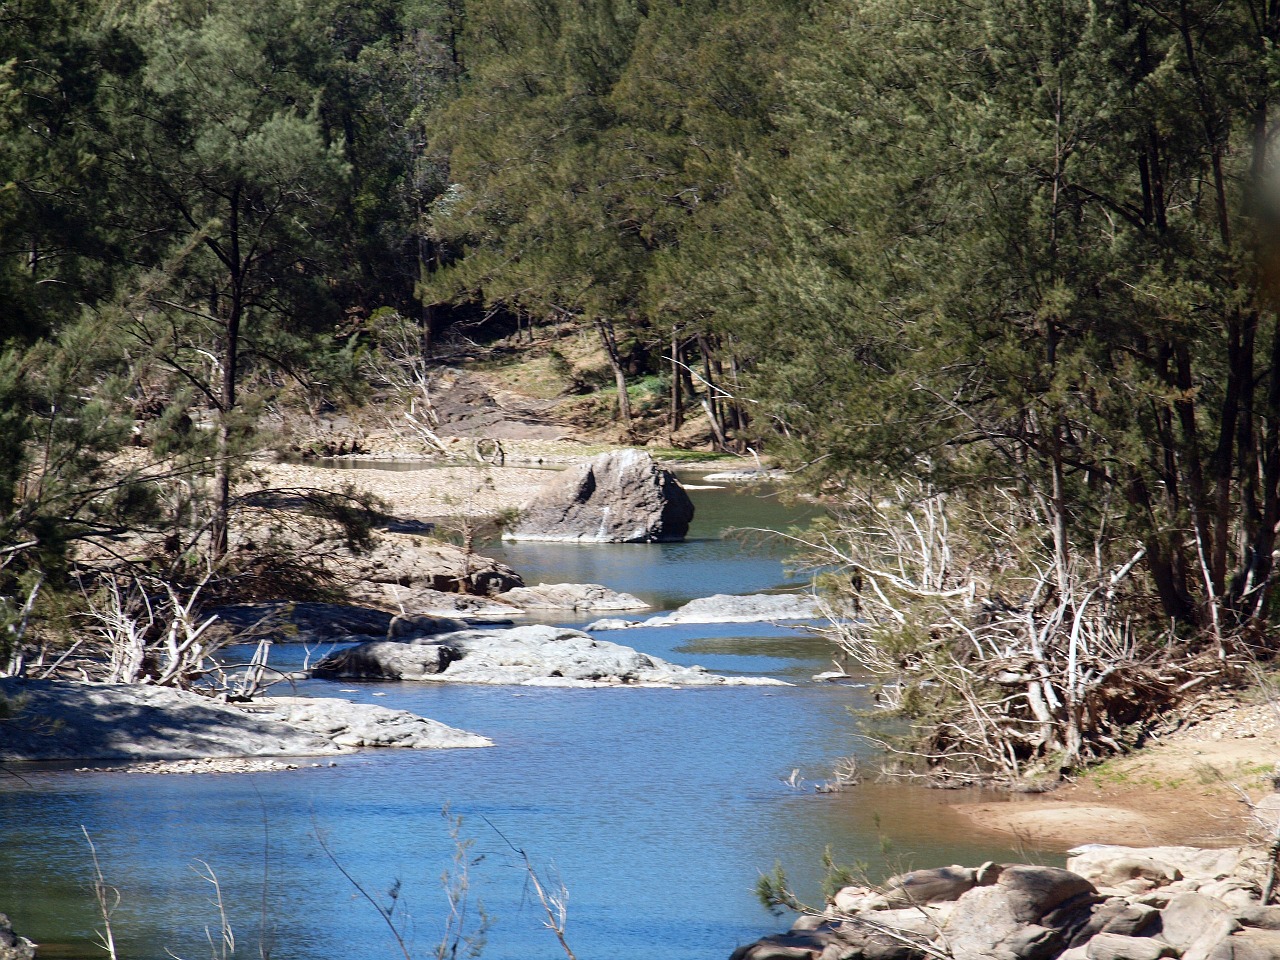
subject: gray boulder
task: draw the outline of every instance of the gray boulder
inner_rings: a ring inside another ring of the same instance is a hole
[[[647,608],[648,604],[629,594],[617,592],[599,584],[540,584],[532,587],[519,587],[502,594],[502,600],[524,610],[564,610],[593,612],[632,610]]]
[[[406,711],[330,698],[274,697],[255,702],[255,708],[294,727],[316,734],[343,748],[388,747],[419,749],[470,748],[492,746],[492,740]]]
[[[68,759],[147,760],[219,757],[305,756],[333,753],[339,750],[332,742],[269,717],[255,717],[238,708],[191,693],[161,687],[14,679],[0,680],[0,699],[8,702],[13,715],[4,723],[4,737],[0,744],[0,761]]]
[[[1092,938],[1087,945],[1086,954],[1088,960],[1161,960],[1161,958],[1177,956],[1176,952],[1170,945],[1151,938],[1126,936],[1117,934],[1101,933]]]
[[[693,600],[669,614],[651,618],[643,622],[642,626],[655,626],[679,623],[711,623],[766,622],[778,620],[808,620],[820,617],[818,600],[808,594],[779,594],[725,595],[721,594]]]
[[[333,653],[323,658],[312,670],[313,676],[329,679],[371,680],[421,680],[441,674],[452,663],[460,658],[461,654],[455,646],[422,638],[394,638],[380,641],[369,641]]]
[[[449,748],[489,746],[489,740],[403,711],[331,698],[266,698],[243,705],[224,704],[195,694],[161,687],[10,679],[0,680],[0,700],[7,701],[12,715],[4,724],[4,740],[0,744],[0,760],[127,760],[148,761],[219,758],[318,756],[346,752],[359,747]]]
[[[313,671],[318,676],[351,679],[419,680],[483,684],[508,684],[574,686],[620,685],[783,685],[781,681],[759,678],[731,678],[708,673],[701,667],[683,667],[641,653],[629,647],[600,640],[576,630],[539,625],[500,630],[465,630],[406,642],[373,641],[340,651],[322,660]]]
[[[1209,849],[1180,846],[1137,848],[1113,845],[1092,844],[1074,848],[1068,852],[1067,868],[1097,884],[1104,885],[1115,876],[1127,872],[1128,866],[1138,863],[1158,865],[1160,871],[1173,871],[1189,880],[1213,880],[1233,876],[1259,879],[1265,876],[1265,865],[1256,851],[1240,847]]]
[[[0,960],[34,960],[36,953],[36,945],[31,941],[14,933],[11,923],[7,915],[0,913]]]
[[[1093,886],[1081,877],[1058,868],[1019,865],[1005,868],[994,885],[976,887],[960,897],[945,926],[943,936],[950,946],[955,960],[1039,960],[1059,955],[1074,933],[1089,920],[1095,899]]]
[[[694,512],[693,504],[673,473],[659,467],[648,453],[635,449],[599,455],[589,462],[569,468],[547,484],[526,505],[518,522],[504,531],[503,539],[590,543],[670,542],[684,540]]]
[[[1210,960],[1276,960],[1280,955],[1280,935],[1273,931],[1246,929],[1235,933],[1216,944],[1208,956]]]
[[[1241,929],[1241,925],[1227,907],[1219,901],[1196,892],[1175,896],[1162,911],[1160,939],[1176,948],[1184,960],[1207,960],[1222,941]]]
[[[893,908],[956,900],[976,886],[989,885],[996,881],[1002,869],[989,863],[975,869],[954,865],[947,867],[916,870],[892,878],[888,881],[883,895],[886,906]]]

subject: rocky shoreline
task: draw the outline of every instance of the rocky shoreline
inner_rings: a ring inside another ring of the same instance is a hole
[[[1273,960],[1280,955],[1280,907],[1270,904],[1276,864],[1257,848],[1133,847],[1089,845],[1071,850],[1066,869],[1022,864],[919,870],[892,878],[879,891],[854,885],[837,891],[823,910],[803,913],[788,932],[769,936],[736,950],[730,960],[1135,960]]]

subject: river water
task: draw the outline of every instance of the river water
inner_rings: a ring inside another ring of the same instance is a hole
[[[758,876],[780,862],[804,897],[817,901],[824,847],[844,865],[861,863],[873,877],[912,866],[1028,857],[975,837],[948,807],[963,795],[869,782],[836,794],[814,792],[840,756],[871,753],[850,710],[868,707],[866,686],[813,683],[810,676],[831,666],[832,652],[823,641],[799,631],[765,625],[686,625],[606,635],[650,654],[719,672],[780,677],[794,686],[675,690],[503,688],[397,683],[351,685],[308,680],[299,691],[404,708],[492,738],[497,746],[479,750],[366,752],[294,771],[246,775],[152,776],[15,766],[0,785],[0,906],[23,932],[46,945],[40,956],[100,957],[87,832],[96,846],[102,874],[120,894],[111,922],[121,958],[220,957],[218,890],[235,937],[235,955],[310,960],[379,960],[405,956],[379,911],[343,875],[343,869],[391,916],[410,957],[435,957],[447,914],[442,872],[459,876],[448,816],[459,818],[471,892],[466,928],[474,931],[480,900],[491,921],[482,955],[489,960],[548,960],[565,955],[547,929],[518,848],[544,877],[558,878],[568,891],[567,939],[580,960],[724,960],[736,945],[782,927],[752,895]],[[741,490],[695,490],[696,524],[684,544],[597,546],[510,544],[492,548],[531,582],[597,582],[637,594],[662,610],[713,592],[745,593],[788,585],[782,551],[756,538],[725,538],[729,526],[783,527],[801,518],[798,509]],[[280,667],[301,662],[302,650],[278,644],[272,658]],[[217,888],[199,873],[212,870]]]

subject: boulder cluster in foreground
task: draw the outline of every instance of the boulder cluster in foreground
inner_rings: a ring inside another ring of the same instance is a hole
[[[767,937],[735,951],[731,960],[923,960],[930,957],[957,960],[1158,960],[1167,956],[1184,960],[1269,960],[1280,957],[1280,906],[1266,906],[1260,901],[1268,867],[1261,852],[1247,847],[1210,850],[1187,847],[1134,848],[1090,844],[1071,851],[1066,868],[985,864],[979,868],[951,867],[916,871],[891,879],[882,892],[848,886],[837,893],[823,916],[802,915],[788,932]]]

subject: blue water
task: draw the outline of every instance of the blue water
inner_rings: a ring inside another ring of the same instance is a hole
[[[806,898],[817,899],[821,851],[829,845],[841,863],[863,862],[874,876],[915,864],[972,863],[1016,855],[967,836],[966,826],[948,807],[958,795],[873,783],[832,795],[813,792],[840,756],[870,753],[848,708],[866,707],[866,688],[811,683],[809,676],[830,666],[831,652],[819,638],[768,625],[688,625],[610,633],[605,637],[675,661],[726,673],[771,675],[796,683],[788,688],[624,689],[584,690],[387,683],[352,685],[308,680],[298,692],[399,706],[494,739],[495,748],[445,751],[370,751],[290,772],[251,775],[153,776],[20,768],[0,786],[0,904],[22,931],[47,945],[42,956],[101,956],[91,942],[100,924],[90,898],[92,867],[82,824],[96,844],[103,874],[121,895],[111,921],[122,958],[209,957],[206,926],[218,937],[214,886],[195,871],[216,871],[238,955],[321,960],[403,957],[382,916],[343,875],[323,847],[380,905],[400,881],[392,917],[413,958],[435,956],[447,912],[441,878],[457,851],[442,809],[462,818],[461,839],[470,843],[471,919],[479,898],[494,921],[482,956],[495,960],[562,958],[513,845],[524,850],[542,877],[558,877],[569,891],[567,937],[580,960],[720,960],[736,946],[780,927],[751,894],[759,874],[782,862]],[[657,600],[774,587],[788,581],[779,554],[714,537],[725,517],[763,515],[763,523],[785,521],[787,509],[737,492],[694,492],[705,526],[691,545],[547,549],[549,545],[509,545],[505,554],[530,579],[591,580]],[[278,646],[272,659],[285,668],[305,655],[299,647]]]

